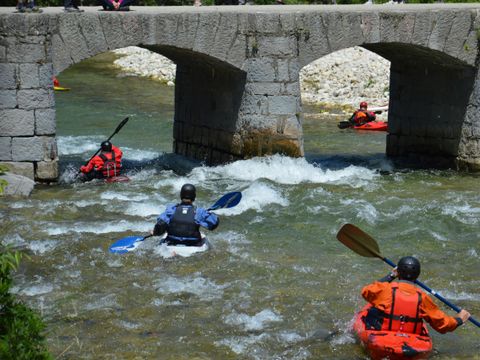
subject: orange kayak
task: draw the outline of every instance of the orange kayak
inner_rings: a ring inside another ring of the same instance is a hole
[[[428,333],[428,330],[425,324],[423,324],[423,335],[402,333],[397,331],[372,330],[366,329],[363,319],[371,305],[366,305],[362,310],[355,315],[353,330],[368,354],[374,360],[386,359],[393,360],[402,360],[406,359],[411,360],[424,359],[428,358],[432,351],[432,341]]]
[[[378,121],[372,121],[359,126],[355,126],[352,128],[359,130],[382,131],[388,131],[388,123],[386,122]]]

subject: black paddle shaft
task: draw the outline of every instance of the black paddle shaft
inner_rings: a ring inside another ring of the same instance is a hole
[[[130,117],[125,117],[127,118],[123,119],[121,123],[120,123],[112,134],[106,141],[110,141],[113,137],[116,134],[121,130],[124,125],[128,122],[129,118]],[[101,151],[101,147],[100,149],[98,149],[94,155],[92,155],[90,159],[86,162],[85,166]]]

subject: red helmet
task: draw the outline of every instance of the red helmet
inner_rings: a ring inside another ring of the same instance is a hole
[[[368,106],[367,102],[364,101],[360,103],[360,108],[364,108],[363,107],[367,108]]]

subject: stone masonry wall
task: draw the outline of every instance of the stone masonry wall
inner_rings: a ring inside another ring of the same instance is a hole
[[[245,84],[245,73],[228,66],[215,66],[207,62],[198,62],[183,61],[177,64],[175,94],[174,145],[173,152],[189,157],[204,161],[209,164],[216,164],[223,163],[241,158],[242,154],[236,129],[239,108]]]
[[[47,181],[54,180],[58,177],[57,166],[58,159],[55,138],[56,127],[55,116],[55,107],[52,78],[52,64],[48,60],[48,36],[45,31],[45,27],[26,17],[18,15],[9,19],[13,28],[26,30],[26,33],[6,32],[0,28],[0,161],[9,167],[11,171],[39,181]]]
[[[390,85],[389,134],[387,138],[387,155],[394,158],[403,158],[402,162],[430,167],[448,167],[455,168],[462,136],[461,132],[469,99],[473,86],[474,73],[473,68],[449,66],[445,64],[439,65],[420,62],[421,66],[406,63],[392,63]]]

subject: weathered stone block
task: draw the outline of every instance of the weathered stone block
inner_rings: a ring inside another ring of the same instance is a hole
[[[0,136],[30,136],[34,135],[34,112],[18,109],[7,109],[5,110],[0,110]]]
[[[301,110],[297,107],[298,101],[297,96],[273,96],[268,98],[268,110],[270,114],[279,115],[287,115],[291,114],[293,115],[299,112]]]
[[[29,178],[33,180],[34,178],[34,163],[32,162],[0,162],[0,164],[5,166],[8,168],[8,172],[11,173],[21,175]]]
[[[24,109],[52,108],[55,104],[54,99],[53,89],[37,89],[33,90],[19,90],[17,94],[17,99],[19,108]]]
[[[12,64],[0,63],[0,89],[15,89],[17,84],[16,77],[16,65]]]
[[[32,63],[41,62],[46,59],[46,53],[44,44],[29,44],[17,43],[15,44],[10,44],[8,48],[7,55],[7,60],[11,62],[18,63]]]
[[[296,53],[296,39],[292,36],[288,37],[284,36],[280,37],[264,36],[258,36],[257,39],[258,56],[262,57],[279,56],[290,56]]]
[[[289,68],[289,59],[280,59],[277,61],[277,65],[276,70],[277,68],[276,80],[280,82],[288,82],[290,81]]]
[[[0,178],[6,180],[8,184],[5,189],[4,193],[1,195],[12,196],[29,196],[33,190],[34,186],[34,181],[26,177],[19,175],[7,173],[8,174],[2,175],[1,174]]]
[[[12,160],[12,152],[11,141],[11,137],[0,137],[0,160],[9,161],[7,160]]]
[[[274,82],[276,73],[275,68],[275,64],[273,60],[268,58],[262,58],[258,59],[249,59],[247,67],[247,82]]]
[[[39,83],[40,87],[45,88],[52,88],[53,86],[53,65],[50,63],[46,64],[43,64],[39,66]]]
[[[17,105],[17,103],[16,90],[11,89],[13,90],[0,90],[0,109],[4,109],[9,108],[14,109]]]
[[[268,96],[258,95],[252,95],[244,97],[241,105],[240,112],[243,114],[264,114],[264,115],[268,114]]]
[[[12,139],[12,161],[43,161],[45,156],[44,151],[44,142],[43,138],[39,137],[16,137]]]
[[[245,88],[245,92],[248,93],[258,95],[280,95],[282,91],[282,83],[274,82],[276,83],[268,82],[259,82],[251,83],[251,82],[246,84]]]
[[[288,137],[294,138],[300,140],[302,137],[302,128],[301,123],[298,118],[297,116],[292,116],[285,118],[281,119],[278,123],[278,132]]]
[[[43,141],[44,160],[49,161],[54,160],[58,158],[58,150],[55,137],[49,136],[45,136],[41,137]]]
[[[19,70],[20,88],[25,89],[38,88],[40,85],[39,79],[38,64],[19,64]]]
[[[43,161],[37,162],[36,173],[36,180],[43,181],[55,181],[58,177],[58,159],[51,161]]]
[[[236,18],[236,14],[232,13],[220,13],[220,19],[219,28],[224,30],[216,32],[216,40],[211,50],[210,49],[210,54],[215,57],[222,60],[226,58],[228,52],[232,44],[232,40],[236,38],[236,27],[232,25],[237,23],[237,19]]]
[[[69,51],[62,38],[58,34],[54,34],[51,41],[52,45],[51,45],[55,52],[52,57],[53,57],[53,61],[54,75],[59,73],[71,65],[73,62],[72,58],[69,55]]]
[[[0,46],[0,61],[2,61],[2,62],[6,60],[6,47],[4,46]]]
[[[39,109],[35,110],[35,135],[54,135],[56,130],[55,109],[52,108],[48,109]]]

